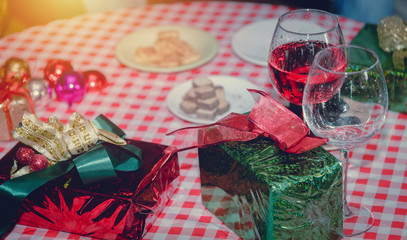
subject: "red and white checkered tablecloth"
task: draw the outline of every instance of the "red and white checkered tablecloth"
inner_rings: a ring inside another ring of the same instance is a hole
[[[272,88],[266,68],[248,63],[236,56],[231,47],[231,41],[235,33],[247,24],[267,18],[275,18],[290,9],[286,7],[266,4],[235,2],[193,2],[189,3],[162,4],[80,16],[71,19],[55,21],[43,26],[34,27],[0,39],[0,58],[2,62],[13,56],[24,58],[34,67],[33,76],[42,76],[41,69],[48,59],[63,59],[70,60],[76,70],[82,71],[95,69],[104,73],[112,85],[99,92],[88,93],[81,103],[75,103],[69,111],[66,103],[55,101],[44,107],[37,110],[37,114],[43,121],[53,114],[65,122],[75,110],[91,120],[100,114],[104,114],[123,129],[129,138],[170,145],[180,144],[164,134],[172,130],[193,125],[173,115],[167,108],[165,100],[168,93],[176,85],[200,75],[226,75],[242,78],[255,84],[262,90],[270,92]],[[372,230],[351,239],[407,239],[407,115],[390,112],[383,130],[364,146],[354,149],[351,154],[351,164],[349,172],[349,197],[351,202],[360,203],[371,207],[377,219]],[[219,44],[219,52],[213,60],[206,64],[193,70],[177,73],[147,73],[128,68],[118,62],[115,57],[115,48],[119,40],[135,30],[157,24],[181,24],[203,29],[215,37]],[[172,199],[146,235],[144,239],[238,239],[237,235],[222,223],[202,206],[197,150],[180,153],[181,185]],[[77,235],[45,229],[38,229],[17,225],[5,239],[89,239]],[[347,43],[351,40],[364,24],[349,19],[339,18]],[[0,142],[0,157],[10,150],[16,142]]]

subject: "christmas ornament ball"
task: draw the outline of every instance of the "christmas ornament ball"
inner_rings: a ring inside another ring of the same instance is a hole
[[[90,70],[83,72],[83,75],[87,84],[87,89],[89,92],[94,91],[98,91],[104,88],[108,85],[108,83],[105,76],[99,71],[95,70]]]
[[[64,101],[68,103],[70,108],[72,103],[81,101],[85,95],[87,88],[85,80],[82,74],[73,70],[69,70],[62,73],[56,83],[55,90],[58,100]]]
[[[48,83],[51,88],[55,87],[56,83],[61,75],[63,73],[66,71],[73,70],[73,67],[70,62],[66,60],[57,59],[53,59],[48,61],[44,69],[44,79],[49,82]]]
[[[19,87],[24,85],[31,77],[31,73],[29,65],[26,61],[20,58],[16,57],[11,57],[3,63],[3,64],[0,68],[0,83],[4,84],[4,83],[9,86],[16,86],[16,88],[20,88]]]
[[[51,102],[51,98],[48,91],[48,84],[46,80],[41,78],[32,78],[27,82],[26,87],[26,88],[29,92],[33,101],[36,106],[44,106]]]
[[[19,163],[25,165],[29,165],[31,161],[32,157],[35,153],[32,149],[25,147],[21,147],[17,150],[16,154],[16,158]]]
[[[35,172],[36,171],[43,169],[49,166],[49,163],[45,156],[41,154],[34,154],[31,159],[30,165],[30,169]]]

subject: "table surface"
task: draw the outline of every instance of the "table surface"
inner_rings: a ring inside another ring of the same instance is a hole
[[[174,116],[166,107],[166,96],[173,87],[188,80],[201,75],[224,75],[238,77],[251,82],[266,92],[272,92],[272,88],[266,68],[249,63],[241,59],[232,51],[231,44],[232,38],[237,31],[246,25],[259,20],[277,17],[290,9],[283,6],[253,3],[233,2],[194,2],[190,3],[161,4],[75,17],[71,19],[55,21],[43,26],[34,27],[13,35],[0,39],[0,59],[4,61],[13,56],[20,57],[34,64],[33,76],[42,77],[41,66],[45,66],[47,59],[69,59],[76,70],[81,71],[92,69],[105,73],[110,85],[102,91],[87,93],[82,102],[76,103],[69,110],[66,103],[54,101],[36,111],[42,121],[53,115],[65,122],[75,110],[91,120],[100,114],[104,114],[123,129],[129,138],[169,145],[177,145],[173,138],[166,136],[169,131],[193,125]],[[350,202],[361,203],[371,208],[377,218],[371,230],[351,239],[407,239],[407,115],[390,111],[382,131],[365,145],[354,149],[351,154],[348,189]],[[195,69],[178,73],[148,73],[129,68],[119,63],[115,56],[115,48],[119,40],[128,34],[138,29],[158,24],[180,24],[203,29],[215,37],[219,44],[219,51],[214,59],[208,63]],[[145,239],[238,239],[237,235],[223,224],[202,205],[197,150],[180,153],[181,182],[180,187],[145,237]],[[44,229],[38,229],[17,224],[6,239],[89,239],[84,237],[68,233]],[[347,42],[351,41],[364,24],[348,19],[340,18],[340,23]],[[16,142],[0,142],[0,157],[10,150]]]

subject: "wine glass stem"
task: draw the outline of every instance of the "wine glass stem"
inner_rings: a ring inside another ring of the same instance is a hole
[[[342,149],[340,150],[341,154],[341,158],[343,165],[342,164],[343,168],[343,213],[344,217],[349,217],[353,214],[349,207],[347,200],[347,181],[348,165],[349,159],[348,154],[348,150],[346,149]]]

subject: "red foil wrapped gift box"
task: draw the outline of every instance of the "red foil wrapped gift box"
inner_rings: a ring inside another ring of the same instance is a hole
[[[137,171],[116,171],[117,178],[96,183],[89,186],[85,186],[78,175],[78,170],[74,168],[67,173],[52,180],[30,193],[25,199],[18,211],[19,224],[35,227],[51,229],[69,232],[94,238],[107,239],[141,239],[156,219],[179,185],[179,170],[178,157],[176,153],[168,153],[168,146],[126,139],[127,144],[134,145],[142,151],[142,165]],[[0,160],[0,185],[10,179],[10,173],[17,150],[25,144],[19,143]]]

